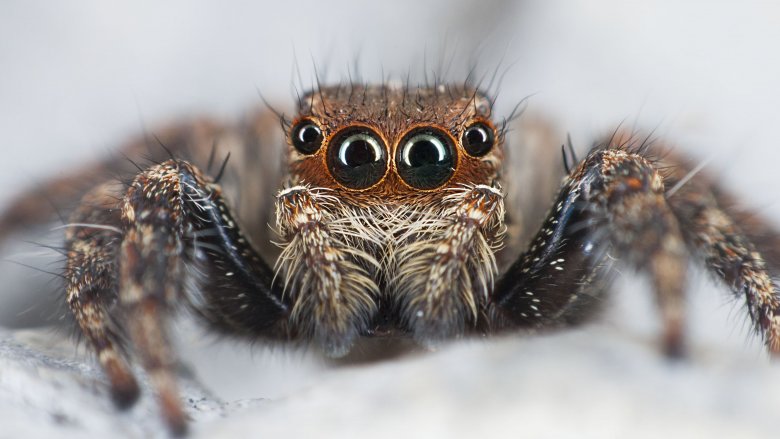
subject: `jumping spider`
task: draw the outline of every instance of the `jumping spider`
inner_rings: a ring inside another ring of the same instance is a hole
[[[426,345],[471,334],[490,334],[520,328],[550,327],[580,320],[603,294],[611,279],[610,268],[617,259],[650,275],[663,321],[663,345],[670,355],[682,353],[683,305],[687,262],[692,255],[746,303],[753,325],[772,354],[780,353],[780,294],[771,277],[778,271],[777,234],[754,216],[735,210],[730,198],[696,168],[638,137],[617,133],[594,146],[580,162],[564,150],[567,171],[540,229],[522,252],[515,244],[498,252],[524,214],[522,205],[506,205],[515,191],[543,192],[542,187],[512,187],[513,169],[505,165],[505,127],[492,118],[493,100],[471,85],[438,84],[431,87],[344,85],[320,88],[300,97],[296,118],[282,121],[286,137],[287,178],[273,199],[264,189],[276,181],[264,156],[272,127],[265,112],[231,128],[201,121],[162,136],[151,165],[139,165],[135,177],[119,186],[115,180],[95,185],[88,190],[67,192],[75,180],[96,181],[101,173],[93,171],[50,184],[63,197],[83,196],[66,229],[66,302],[108,377],[115,402],[123,408],[132,405],[140,391],[129,364],[130,351],[141,362],[160,398],[164,418],[175,433],[186,431],[186,422],[174,374],[175,357],[166,328],[173,312],[183,304],[216,331],[267,340],[311,344],[333,357],[346,354],[358,337],[403,333]],[[43,219],[47,210],[27,193],[1,219],[0,232]],[[271,233],[264,220],[273,202],[281,251],[274,267],[268,260]],[[239,155],[211,174],[216,143]],[[126,148],[127,156],[140,155],[138,143]],[[99,168],[113,171],[118,164],[109,160]],[[241,173],[224,172],[227,164]],[[205,171],[193,163],[206,162]]]

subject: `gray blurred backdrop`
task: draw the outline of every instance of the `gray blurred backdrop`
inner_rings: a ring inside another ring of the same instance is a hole
[[[312,81],[312,60],[334,80],[343,76],[356,58],[366,78],[378,80],[381,71],[403,77],[411,66],[415,72],[427,54],[429,70],[443,51],[454,54],[453,71],[462,71],[478,56],[490,70],[501,58],[509,68],[498,104],[502,110],[531,94],[530,109],[547,111],[564,125],[577,143],[588,143],[593,133],[602,133],[623,121],[674,139],[701,157],[716,153],[714,165],[756,202],[767,204],[772,200],[758,193],[779,183],[772,173],[780,152],[775,146],[775,129],[780,119],[780,50],[780,12],[775,2],[578,0],[560,1],[395,1],[391,2],[321,1],[272,2],[144,1],[133,2],[6,0],[0,4],[0,204],[26,185],[100,155],[142,127],[193,114],[234,115],[259,103],[257,88],[274,101],[290,99],[295,56],[305,82]]]

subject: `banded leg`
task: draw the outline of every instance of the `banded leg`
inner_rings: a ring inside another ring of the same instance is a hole
[[[401,237],[400,242],[410,241],[409,245],[401,246],[395,258],[398,272],[392,282],[392,289],[401,309],[401,314],[416,340],[424,344],[435,343],[448,337],[462,335],[468,324],[476,325],[481,317],[478,313],[483,309],[493,285],[496,268],[495,251],[500,245],[504,227],[503,223],[504,213],[503,195],[498,189],[483,185],[459,188],[445,198],[442,210],[423,218],[411,217],[409,229]]]
[[[699,176],[683,181],[691,172],[691,167],[680,163],[674,163],[675,174],[671,178],[680,183],[675,191],[669,195],[669,201],[682,226],[683,233],[689,246],[709,270],[727,286],[737,298],[744,298],[756,332],[760,334],[769,352],[775,355],[780,354],[780,294],[772,276],[780,271],[779,261],[770,258],[778,251],[778,233],[760,219],[737,211],[729,196],[725,194],[711,181],[704,176]],[[762,244],[761,252],[756,249]]]
[[[579,315],[578,309],[589,306],[609,279],[611,255],[651,275],[664,325],[664,346],[670,356],[682,353],[682,332],[683,298],[687,259],[686,250],[678,221],[666,201],[662,177],[649,161],[642,156],[621,146],[612,146],[593,150],[565,180],[563,187],[547,219],[528,249],[508,270],[498,282],[490,306],[494,324],[498,327],[516,327],[541,326]]]
[[[120,251],[119,294],[120,304],[127,314],[127,323],[134,348],[158,393],[165,418],[175,433],[184,432],[186,426],[173,371],[175,356],[167,336],[166,324],[170,313],[181,302],[186,301],[215,326],[228,326],[232,331],[255,336],[285,336],[287,312],[279,291],[271,286],[272,273],[243,236],[221,197],[219,186],[207,180],[197,169],[185,162],[169,160],[137,176],[125,195],[122,205],[123,240]],[[191,280],[188,296],[184,296],[185,279]],[[226,292],[235,293],[227,297]]]
[[[176,361],[167,330],[167,317],[182,297],[183,254],[184,216],[177,179],[172,174],[172,169],[161,168],[139,175],[128,190],[122,205],[122,217],[124,236],[120,249],[119,296],[121,306],[126,315],[126,323],[129,335],[136,353],[158,395],[164,416],[174,433],[179,434],[186,432],[186,417],[181,405],[174,370]]]
[[[376,260],[364,251],[349,246],[334,235],[328,225],[334,221],[333,214],[342,208],[337,198],[322,191],[302,186],[295,186],[278,192],[276,205],[277,225],[284,239],[283,250],[279,260],[279,268],[285,287],[285,291],[292,303],[291,324],[302,331],[329,355],[336,357],[346,354],[357,336],[365,332],[377,311],[378,287],[367,271],[368,266],[378,267]]]
[[[133,404],[139,395],[138,385],[121,350],[123,333],[112,313],[116,306],[117,296],[116,273],[116,250],[121,239],[119,211],[111,208],[116,202],[113,185],[105,184],[87,194],[82,200],[82,205],[70,216],[71,223],[66,232],[65,247],[68,253],[65,272],[67,304],[83,334],[95,353],[110,382],[111,394],[118,407],[125,408]]]
[[[144,171],[136,177],[119,203],[111,199],[112,192],[102,187],[87,196],[83,205],[74,216],[68,238],[68,301],[81,328],[95,350],[112,383],[113,394],[119,402],[129,405],[138,393],[134,379],[117,348],[121,337],[117,328],[125,328],[133,351],[139,358],[159,396],[165,418],[174,433],[183,433],[186,429],[186,420],[179,399],[174,372],[175,358],[166,327],[171,313],[182,304],[189,305],[216,328],[253,337],[294,338],[287,327],[288,313],[279,288],[272,287],[273,271],[261,259],[241,232],[222,198],[219,186],[211,182],[187,162],[171,160]]]

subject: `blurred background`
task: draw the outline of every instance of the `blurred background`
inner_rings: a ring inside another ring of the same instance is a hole
[[[499,110],[507,112],[521,98],[531,95],[529,109],[550,113],[580,145],[622,123],[655,130],[661,136],[673,138],[700,156],[723,152],[726,177],[743,186],[746,197],[772,185],[772,174],[754,167],[776,163],[780,150],[774,147],[773,130],[780,118],[777,80],[780,76],[778,8],[772,1],[659,1],[651,2],[611,0],[465,2],[461,1],[398,2],[368,5],[354,1],[251,2],[153,1],[107,3],[96,0],[60,2],[9,0],[0,5],[0,129],[3,134],[0,204],[16,191],[54,173],[59,173],[105,152],[143,127],[200,113],[230,117],[260,104],[257,89],[276,103],[291,99],[296,59],[305,85],[313,82],[313,63],[328,80],[343,79],[356,62],[367,80],[380,80],[380,72],[401,79],[410,70],[419,76],[426,57],[428,70],[435,70],[442,57],[451,60],[451,77],[460,78],[472,64],[489,71],[508,68],[499,97]]]
[[[299,71],[303,84],[312,84],[315,64],[324,81],[344,78],[356,65],[365,79],[399,78],[451,64],[449,78],[462,80],[471,66],[505,72],[497,103],[498,114],[507,115],[518,101],[529,96],[528,111],[549,116],[582,152],[595,137],[611,131],[618,124],[651,132],[673,142],[697,160],[709,160],[707,168],[760,213],[780,224],[780,206],[775,190],[780,184],[777,128],[780,124],[780,9],[774,1],[653,1],[602,0],[469,2],[452,0],[375,2],[299,0],[295,2],[137,1],[132,2],[5,0],[0,7],[0,207],[16,193],[44,179],[104,156],[129,136],[172,120],[206,114],[229,119],[262,104],[257,90],[273,103],[291,102]],[[691,334],[698,343],[760,359],[760,344],[748,335],[743,310],[701,275],[694,275]],[[188,355],[204,364],[197,372],[225,398],[286,395],[282,379],[230,382],[218,379],[228,370],[251,373],[261,363],[238,348],[206,347]],[[607,327],[652,339],[657,327],[651,299],[642,282],[629,276],[617,286],[619,294],[607,317]],[[0,325],[23,326],[41,320],[36,305],[43,290],[29,292],[29,280],[46,276],[1,263]],[[314,382],[321,365],[283,356],[272,360],[304,383]],[[27,258],[30,248],[19,247],[11,257],[17,260]],[[206,361],[217,355],[223,362]]]

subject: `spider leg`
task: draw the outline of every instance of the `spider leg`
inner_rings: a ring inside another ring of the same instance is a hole
[[[180,402],[174,371],[176,359],[167,330],[168,317],[182,305],[187,305],[215,327],[231,333],[272,338],[295,337],[287,329],[288,312],[279,288],[272,287],[273,271],[261,259],[241,232],[222,198],[220,187],[203,176],[198,169],[184,161],[169,160],[138,174],[119,202],[99,207],[86,202],[73,219],[91,222],[98,227],[84,227],[71,234],[68,243],[68,300],[79,324],[94,348],[111,381],[116,400],[130,404],[137,394],[137,388],[126,364],[117,351],[119,326],[125,329],[131,346],[146,371],[160,399],[164,417],[174,434],[186,431],[186,418]],[[106,199],[107,195],[97,190],[87,197]],[[120,320],[117,325],[112,325],[112,319]]]
[[[329,355],[336,357],[346,354],[357,336],[366,332],[378,308],[376,300],[379,295],[379,289],[367,270],[379,265],[374,258],[359,248],[348,244],[352,241],[349,236],[339,239],[338,227],[334,224],[334,219],[355,217],[347,212],[334,216],[338,210],[349,209],[326,191],[302,186],[294,186],[278,192],[276,205],[277,225],[284,239],[282,253],[279,259],[280,276],[284,279],[285,291],[292,301],[291,322],[300,329]]]
[[[65,273],[66,287],[66,300],[83,334],[92,347],[101,365],[109,378],[113,399],[120,408],[130,407],[136,400],[139,393],[138,385],[120,348],[122,343],[122,331],[110,314],[117,301],[117,289],[115,276],[116,264],[116,252],[121,239],[119,211],[109,207],[115,203],[112,188],[107,184],[87,194],[82,200],[82,205],[70,215],[73,225],[67,229],[65,245],[68,250]]]
[[[400,306],[401,316],[417,341],[427,345],[450,337],[462,335],[469,323],[475,325],[479,322],[497,271],[494,253],[499,246],[504,229],[504,210],[503,195],[499,189],[484,184],[454,189],[444,200],[441,210],[436,209],[430,217],[412,218],[399,241],[409,243],[399,247],[394,257],[398,272],[392,280],[391,287]]]
[[[186,426],[173,373],[174,357],[166,332],[165,324],[169,313],[182,297],[184,288],[189,287],[189,303],[214,325],[226,327],[232,332],[262,336],[284,336],[288,314],[279,289],[272,286],[272,270],[262,261],[242,234],[225,204],[218,185],[209,181],[193,166],[184,161],[169,160],[138,175],[122,201],[122,217],[125,233],[120,252],[119,293],[120,303],[127,313],[129,332],[133,344],[159,395],[164,415],[174,432],[183,432]],[[210,243],[192,244],[193,256],[186,258],[189,238],[207,230],[214,234]],[[194,279],[197,285],[185,285],[182,279]]]
[[[682,354],[683,295],[688,257],[678,221],[665,198],[663,179],[651,162],[638,151],[631,151],[620,145],[613,144],[606,147],[594,149],[565,179],[561,190],[545,222],[526,252],[519,257],[498,282],[490,304],[491,322],[497,328],[542,326],[573,319],[585,307],[591,306],[609,280],[610,266],[614,257],[648,273],[652,280],[663,321],[665,350],[671,355]]]
[[[769,351],[773,354],[780,354],[780,295],[772,276],[780,272],[777,256],[778,233],[755,215],[737,211],[733,200],[705,175],[697,173],[682,161],[671,162],[673,173],[668,180],[676,183],[667,198],[681,224],[684,237],[689,246],[706,267],[730,289],[735,296],[744,298],[755,330],[761,335]]]

